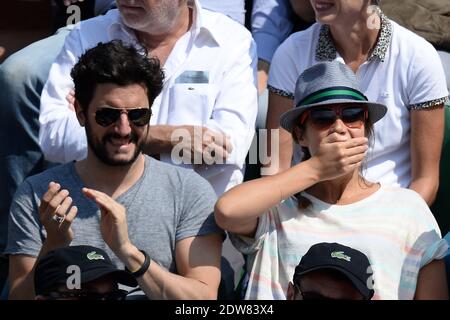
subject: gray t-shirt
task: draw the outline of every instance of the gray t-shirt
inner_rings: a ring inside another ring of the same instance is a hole
[[[146,156],[145,169],[141,178],[128,190],[116,199],[120,203],[126,208],[129,237],[131,241],[137,248],[145,250],[152,259],[170,271],[176,273],[175,254],[175,246],[178,241],[190,237],[223,232],[216,224],[212,213],[216,199],[215,192],[207,181],[193,171],[161,162]],[[72,224],[74,239],[70,245],[90,245],[105,249],[118,268],[123,268],[123,265],[102,239],[99,224],[100,212],[95,202],[85,197],[81,191],[83,184],[75,170],[74,162],[51,169],[26,179],[15,194],[10,213],[8,243],[5,254],[24,254],[37,257],[47,233],[39,221],[38,206],[51,181],[56,182],[69,191],[74,205],[78,206],[78,213]]]

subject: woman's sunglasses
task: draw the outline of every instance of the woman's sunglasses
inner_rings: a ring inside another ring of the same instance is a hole
[[[95,113],[95,119],[97,123],[101,126],[105,127],[109,126],[117,121],[120,117],[122,113],[127,114],[129,122],[136,126],[143,126],[148,125],[152,114],[150,108],[121,109],[114,108],[108,107],[100,107]]]
[[[338,117],[342,120],[347,127],[352,128],[361,128],[362,126],[368,118],[368,108],[365,106],[353,106],[345,107],[338,106],[334,107],[328,107],[315,109],[311,109],[304,112],[300,117],[300,125],[302,125],[309,116],[309,118],[314,126],[319,129],[324,129],[328,128],[333,125]]]

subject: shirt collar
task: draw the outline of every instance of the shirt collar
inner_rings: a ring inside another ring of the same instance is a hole
[[[108,31],[108,36],[110,40],[118,39],[118,38],[126,43],[133,42],[139,43],[137,42],[139,42],[133,29],[130,28],[125,25],[118,9],[114,9],[109,12],[110,13],[114,11],[115,16],[113,21],[110,25]]]
[[[202,33],[207,33],[215,41],[217,45],[220,45],[219,37],[217,33],[217,29],[210,25],[208,25],[208,17],[203,14],[204,10],[203,10],[199,1],[197,0],[188,0],[188,5],[194,9],[194,13],[195,17],[193,25],[191,29],[194,33],[196,37]]]
[[[194,40],[201,34],[207,33],[216,43],[216,44],[220,45],[219,38],[216,33],[214,28],[205,24],[205,16],[198,0],[188,0],[188,4],[194,11],[194,21],[191,27],[190,32],[192,32]],[[110,40],[117,39],[119,34],[122,41],[129,42],[138,42],[134,30],[126,26],[123,21],[118,9],[116,9],[117,18],[110,26],[108,31]]]
[[[392,25],[388,18],[387,18],[379,8],[378,12],[380,16],[381,22],[381,30],[374,49],[371,55],[367,61],[371,61],[377,58],[382,62],[384,62],[386,55],[388,49],[391,42],[392,36]],[[336,59],[337,53],[331,34],[329,25],[322,25],[320,29],[319,38],[317,43],[315,56],[317,61],[331,61]]]

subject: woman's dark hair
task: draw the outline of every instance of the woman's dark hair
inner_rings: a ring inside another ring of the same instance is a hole
[[[147,89],[147,94],[150,107],[155,99],[160,93],[163,87],[164,74],[161,69],[159,60],[155,58],[149,58],[147,52],[144,48],[139,50],[132,46],[125,45],[119,40],[114,40],[107,43],[101,43],[85,52],[73,68],[71,74],[75,87],[75,96],[85,113],[93,97],[98,84],[112,83],[121,86],[125,86],[133,84],[143,84]]]
[[[294,195],[297,200],[299,209],[306,209],[311,205],[311,201],[307,198],[301,195],[301,192]],[[365,123],[365,135],[369,141],[369,147],[372,143],[374,130],[373,132],[373,123],[368,119]],[[302,154],[302,160],[300,161],[305,161],[311,158],[311,155],[308,148],[301,146]],[[366,183],[366,181],[363,176],[363,173],[366,169],[366,164],[365,159],[360,167],[361,177],[361,182]],[[299,144],[299,140],[294,129],[291,133],[293,139],[295,143]],[[305,129],[305,121],[302,125],[298,124],[297,126],[301,131],[302,135]],[[300,123],[300,115],[299,117],[295,123]]]

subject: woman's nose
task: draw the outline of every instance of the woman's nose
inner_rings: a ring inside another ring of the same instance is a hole
[[[345,134],[346,132],[346,126],[342,120],[338,117],[330,128],[330,129],[332,132],[336,132],[340,134]]]

